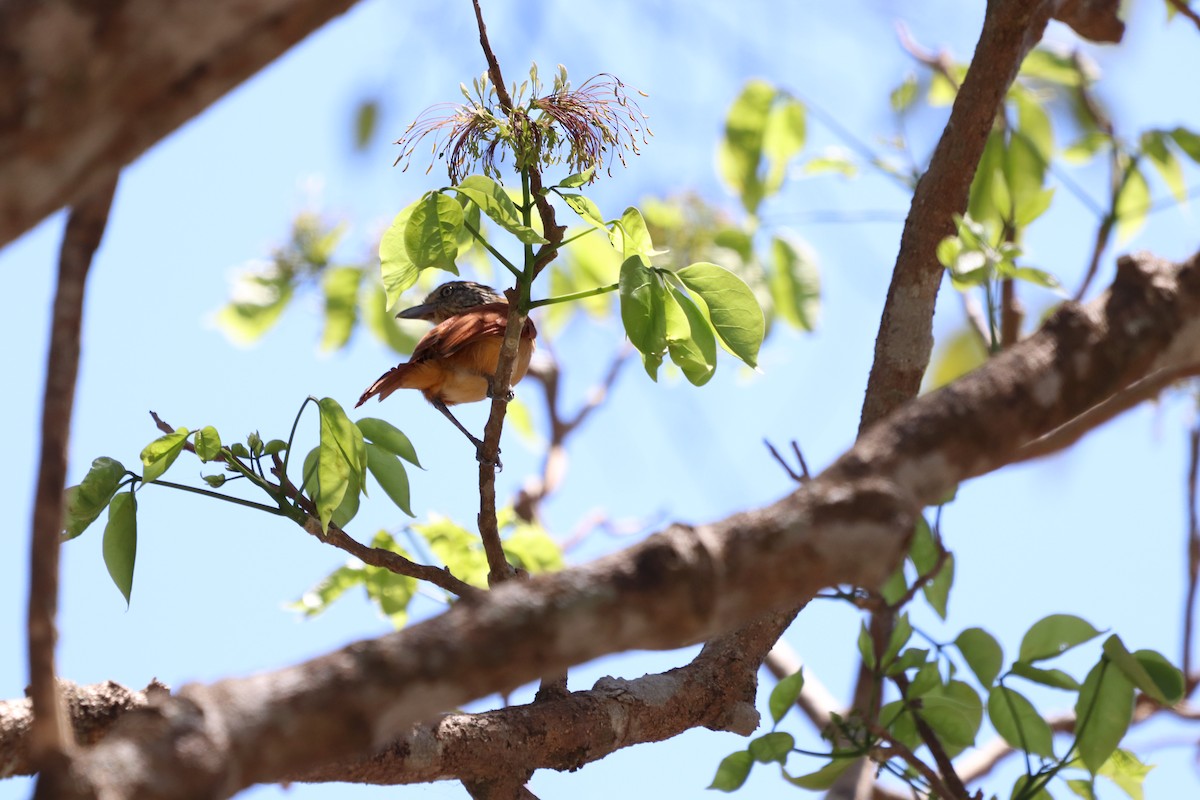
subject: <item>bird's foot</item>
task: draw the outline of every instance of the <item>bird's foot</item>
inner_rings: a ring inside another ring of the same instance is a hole
[[[497,395],[492,377],[488,375],[487,382],[487,398],[495,398]],[[504,402],[511,402],[515,396],[512,390],[510,389],[502,395]]]
[[[484,451],[484,445],[483,441],[477,439],[473,439],[476,446],[476,459],[481,464],[491,464],[497,472],[502,472],[503,466],[500,457],[500,450],[498,447],[494,461],[486,457]]]

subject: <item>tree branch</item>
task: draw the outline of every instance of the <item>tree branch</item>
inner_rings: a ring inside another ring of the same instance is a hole
[[[67,456],[79,360],[83,308],[86,280],[95,252],[102,239],[116,185],[115,177],[81,200],[71,210],[62,241],[47,360],[41,435],[41,451],[31,533],[29,602],[27,623],[31,698],[34,715],[29,744],[31,756],[44,775],[38,786],[38,796],[52,797],[74,746],[56,683],[55,664],[56,624],[61,534],[63,527],[63,504],[68,462]]]
[[[859,438],[854,447],[812,481],[772,505],[695,528],[676,525],[627,550],[583,566],[500,586],[481,600],[467,599],[435,619],[271,673],[187,687],[157,709],[129,713],[104,742],[74,759],[70,799],[91,791],[150,798],[205,793],[221,797],[253,783],[276,781],[318,764],[371,752],[443,710],[604,654],[638,648],[672,648],[711,637],[781,608],[793,607],[833,584],[877,586],[901,559],[918,512],[964,480],[1010,463],[1021,445],[1068,421],[1148,372],[1200,360],[1200,258],[1199,253],[1177,269],[1147,256],[1122,258],[1111,293],[1085,307],[1066,303],[1040,331],[955,383],[913,402]],[[783,613],[763,626],[770,636],[789,616]]]
[[[5,53],[5,68],[0,71],[0,212],[0,246],[12,240],[56,209],[96,192],[113,180],[120,168],[352,4],[352,0],[215,0],[203,3],[164,3],[159,0],[113,0],[103,3],[0,3],[0,53]]]

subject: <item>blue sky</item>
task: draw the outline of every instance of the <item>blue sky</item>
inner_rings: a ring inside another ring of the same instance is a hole
[[[447,4],[362,3],[147,153],[125,171],[89,287],[71,460],[73,482],[99,454],[135,463],[139,449],[156,435],[146,411],[153,409],[175,425],[216,425],[228,438],[254,429],[280,436],[305,395],[332,396],[347,405],[395,358],[364,332],[343,353],[318,357],[319,303],[302,298],[257,347],[234,348],[212,324],[236,268],[281,242],[295,213],[309,207],[353,224],[343,257],[369,260],[377,234],[397,210],[444,178],[391,168],[394,140],[426,105],[457,97],[457,86],[482,71],[469,2]],[[820,331],[807,336],[777,329],[763,351],[761,375],[724,358],[711,385],[697,389],[678,379],[652,384],[636,366],[623,372],[610,401],[573,440],[568,480],[545,509],[551,532],[563,539],[594,509],[621,520],[702,522],[779,498],[791,485],[761,443],[798,440],[817,469],[851,443],[907,198],[886,180],[866,175],[854,181],[797,177],[764,211],[767,224],[788,226],[820,254],[824,296]],[[690,189],[734,206],[715,178],[713,154],[726,109],[746,78],[766,77],[827,111],[868,141],[893,132],[886,94],[913,66],[896,42],[893,21],[903,20],[921,43],[965,59],[972,50],[984,4],[946,1],[817,3],[507,2],[485,3],[491,38],[510,81],[522,79],[530,62],[566,65],[577,80],[604,70],[643,90],[655,137],[640,157],[596,187],[594,197],[610,214],[646,195]],[[931,634],[948,641],[965,626],[983,625],[1013,653],[1025,628],[1045,613],[1069,611],[1178,660],[1183,586],[1184,443],[1193,405],[1180,393],[1124,416],[1063,455],[970,483],[944,515],[944,533],[959,562],[948,624],[916,612]],[[310,622],[281,608],[345,559],[288,524],[160,490],[139,493],[139,553],[132,606],[127,610],[101,564],[99,526],[65,547],[59,659],[61,674],[82,683],[110,679],[137,687],[156,677],[173,686],[278,667],[389,628],[357,594]],[[28,523],[59,214],[0,252],[11,302],[0,323],[5,371],[16,378],[0,399],[9,452],[0,471],[18,520],[0,582],[0,641],[23,642]],[[1200,131],[1200,88],[1177,77],[1200,74],[1195,28],[1179,21],[1164,29],[1161,3],[1138,3],[1122,48],[1089,48],[1104,72],[1101,92],[1125,131],[1181,125]],[[538,773],[532,787],[542,797],[700,797],[720,758],[745,744],[733,735],[697,730],[668,743],[634,747],[570,775]],[[467,523],[476,512],[475,466],[460,438],[419,397],[394,397],[376,410],[410,434],[428,471],[413,474],[413,508],[420,519],[439,512]],[[853,669],[854,613],[826,603],[808,609],[786,637],[837,696],[846,697]],[[1029,259],[1075,285],[1096,223],[1064,192],[1053,212],[1030,231]],[[575,324],[556,343],[569,396],[580,402],[624,337],[617,326]],[[1136,240],[1119,247],[1184,257],[1200,244],[1193,210],[1156,214]],[[584,688],[604,674],[632,677],[685,663],[690,651],[607,658],[572,671],[572,687]],[[1200,784],[1186,747],[1152,751],[1151,796],[1183,796]],[[465,797],[456,783],[396,790],[294,786],[290,797],[402,796]],[[382,98],[381,136],[365,154],[352,152],[351,118],[358,101]],[[510,432],[497,493],[509,497],[538,461]],[[27,680],[23,645],[0,655],[0,697],[19,697]],[[402,522],[384,502],[367,503],[351,529],[360,539]],[[941,112],[921,112],[910,129],[917,152],[927,152],[940,130]],[[888,222],[813,225],[813,212],[886,211]],[[796,792],[761,767],[744,790],[754,797],[790,796]],[[950,334],[962,323],[957,298],[947,289],[939,304],[936,333]],[[627,542],[595,535],[569,556],[580,561]],[[1181,731],[1162,724],[1133,735],[1137,745],[1175,741]],[[840,144],[832,132],[810,119],[810,149]],[[0,782],[0,799],[28,795],[26,781]],[[1099,197],[1100,173],[1085,170],[1076,176]],[[1005,795],[1015,775],[1010,769],[987,787]],[[483,406],[462,413],[469,427],[482,428]],[[1054,299],[1031,289],[1024,296],[1034,308]],[[1049,39],[1071,44],[1070,32],[1053,24]],[[517,391],[535,410],[540,399],[529,385]],[[246,797],[277,797],[285,790],[264,786]],[[1097,283],[1112,275],[1111,252]]]

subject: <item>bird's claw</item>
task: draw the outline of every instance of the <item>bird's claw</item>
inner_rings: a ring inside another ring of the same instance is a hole
[[[482,441],[476,441],[476,459],[481,464],[490,464],[494,467],[496,472],[502,472],[503,466],[500,457],[500,449],[497,448],[495,460],[487,459],[484,453],[484,445]]]

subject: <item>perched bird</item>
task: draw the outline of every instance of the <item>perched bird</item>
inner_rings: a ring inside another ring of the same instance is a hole
[[[441,285],[428,295],[423,303],[400,312],[398,318],[427,320],[436,324],[417,344],[408,362],[399,364],[377,379],[361,396],[356,407],[377,396],[381,401],[398,389],[416,389],[476,445],[477,458],[482,458],[482,441],[471,434],[450,411],[448,406],[479,401],[494,395],[493,381],[506,328],[509,306],[505,299],[489,287],[471,281],[451,281]],[[535,346],[536,328],[531,320],[525,319],[511,381],[514,386],[525,376]]]

